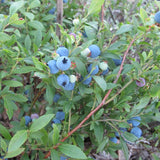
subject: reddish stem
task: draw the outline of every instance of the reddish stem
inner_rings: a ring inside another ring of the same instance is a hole
[[[63,142],[75,132],[80,128],[81,128],[84,123],[96,112],[104,105],[106,100],[109,96],[112,90],[111,88],[106,94],[101,103],[92,111],[76,126],[73,130],[69,132],[67,136],[62,139],[61,142]],[[118,80],[122,71],[124,62],[126,58],[127,53],[128,55],[129,50],[134,42],[135,40],[134,38],[129,45],[125,53],[124,54],[122,62],[118,73],[116,78],[113,83],[117,83]],[[51,154],[50,151],[46,154],[45,158],[48,158],[50,155]],[[58,143],[57,145],[53,147],[54,149],[58,148],[59,145],[61,145],[61,143]]]

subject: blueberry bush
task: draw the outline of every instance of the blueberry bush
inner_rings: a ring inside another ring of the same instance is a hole
[[[72,160],[77,159],[82,159],[91,160],[95,158],[92,153],[99,153],[103,151],[110,155],[114,158],[118,158],[117,150],[122,150],[126,160],[130,158],[128,145],[133,145],[142,143],[146,140],[157,138],[154,146],[159,146],[160,139],[159,126],[154,126],[154,135],[148,134],[148,130],[152,127],[151,123],[159,123],[160,119],[159,107],[160,89],[159,79],[160,69],[160,48],[159,44],[160,18],[160,2],[156,0],[152,2],[124,0],[120,1],[90,0],[92,1],[60,0],[61,6],[54,0],[30,0],[26,1],[22,0],[17,0],[13,1],[1,0],[0,5],[0,120],[0,159],[15,159],[36,160],[44,159],[61,160],[68,159]],[[58,9],[64,7],[60,14],[64,14],[62,24],[58,23],[59,16]],[[60,35],[57,34],[57,29],[60,29]]]

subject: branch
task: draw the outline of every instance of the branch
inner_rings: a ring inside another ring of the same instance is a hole
[[[106,94],[101,103],[92,111],[76,126],[73,130],[69,132],[67,136],[62,139],[61,142],[63,142],[75,132],[80,128],[81,128],[84,123],[96,112],[105,105],[107,104],[105,103],[107,98],[108,98],[112,90],[111,88]],[[124,62],[126,58],[126,56],[128,53],[130,49],[136,38],[134,38],[129,45],[125,53],[124,54],[122,62],[118,73],[116,78],[113,83],[115,83],[113,84],[117,83],[118,80],[122,71]],[[45,158],[48,158],[50,155],[51,154],[50,151],[46,154]],[[61,143],[58,143],[57,145],[53,147],[54,149],[58,148],[59,145],[61,145]]]

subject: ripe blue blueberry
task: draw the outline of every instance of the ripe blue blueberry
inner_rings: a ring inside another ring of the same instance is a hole
[[[108,74],[109,70],[108,67],[106,70],[101,73],[101,75],[105,75]]]
[[[112,59],[114,62],[116,66],[117,66],[121,65],[122,61],[122,56],[121,59]]]
[[[56,8],[54,6],[51,10],[50,9],[48,13],[50,14],[54,14],[56,10]]]
[[[9,160],[7,158],[5,159],[3,158],[5,157],[1,156],[0,159],[1,160]]]
[[[160,11],[158,11],[155,15],[154,19],[156,23],[160,24]]]
[[[99,68],[97,64],[95,67],[93,67],[93,65],[91,64],[88,67],[87,69],[88,73],[92,72],[91,75],[94,75],[97,74],[99,72]],[[92,68],[93,67],[93,68]],[[93,69],[94,68],[94,69]]]
[[[64,87],[63,86],[64,90],[66,90],[70,91],[74,89],[75,85],[75,83],[68,82],[70,83]]]
[[[60,124],[62,122],[60,120],[55,118],[55,119],[52,120],[52,122],[56,124]]]
[[[69,1],[67,0],[63,0],[63,3],[67,3]]]
[[[59,47],[56,51],[56,53],[60,55],[61,56],[68,56],[69,54],[69,50],[67,48],[63,47]]]
[[[130,133],[134,134],[137,138],[140,138],[142,135],[142,131],[139,127],[135,127],[131,129]]]
[[[91,58],[95,58],[99,56],[101,53],[100,48],[96,45],[91,45],[90,44],[89,49],[91,53],[91,57],[90,55]]]
[[[83,84],[88,85],[91,83],[92,79],[92,77],[89,77],[83,81]],[[87,74],[86,78],[88,76]]]
[[[62,111],[58,111],[56,114],[56,119],[60,120],[61,121],[65,119],[65,113]]]
[[[61,156],[60,159],[61,160],[67,160],[67,157],[65,157]]]
[[[66,74],[62,74],[57,77],[57,81],[58,85],[62,86],[63,87],[67,86],[69,83],[69,78]]]
[[[127,128],[119,128],[120,132],[124,133],[125,132],[127,131]],[[115,132],[116,137],[119,137],[120,136],[118,132]]]
[[[57,103],[61,96],[61,95],[57,93],[54,95],[53,102]]]
[[[130,119],[126,121],[130,124],[132,124],[133,127],[135,127],[139,126],[141,119],[138,115],[137,117],[133,117]]]
[[[25,119],[25,125],[28,126],[31,121],[32,123],[32,120],[30,116],[26,116],[24,117]]]
[[[5,1],[6,0],[1,0],[1,3],[4,3]]]
[[[54,60],[50,60],[47,64],[50,69],[50,73],[53,74],[55,74],[59,72],[59,70],[56,65],[56,61]]]
[[[58,58],[56,64],[58,69],[62,70],[63,71],[68,70],[70,68],[71,64],[71,62],[69,58],[65,56],[62,56]]]
[[[115,137],[111,137],[110,140],[111,141],[114,143],[117,143],[118,141],[119,140]]]

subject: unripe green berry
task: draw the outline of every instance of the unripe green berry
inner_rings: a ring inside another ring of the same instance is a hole
[[[70,80],[71,83],[75,83],[77,79],[78,78],[74,75],[71,75],[69,76]]]
[[[81,53],[82,56],[87,57],[88,56],[90,52],[89,48],[85,48],[87,49],[84,49]]]
[[[108,66],[109,65],[105,62],[101,62],[99,65],[99,68],[104,71],[105,70],[107,70]]]

